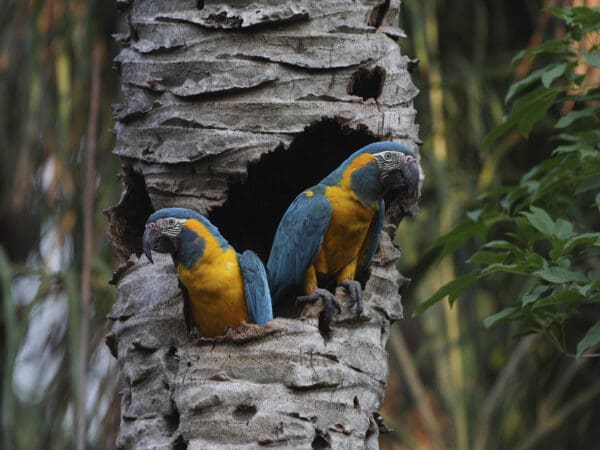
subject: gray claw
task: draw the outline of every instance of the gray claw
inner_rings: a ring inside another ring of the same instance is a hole
[[[351,301],[350,306],[356,305],[355,318],[358,320],[362,314],[364,307],[363,301],[362,288],[359,282],[354,280],[344,280],[337,285],[343,287],[348,293],[350,297]]]
[[[325,289],[317,288],[312,294],[304,296],[300,296],[296,298],[296,305],[298,306],[310,303],[315,303],[319,298],[323,299],[324,306],[319,316],[319,328],[322,333],[328,334],[331,330],[330,326],[334,313],[334,308],[338,314],[341,313],[341,306],[332,293]]]

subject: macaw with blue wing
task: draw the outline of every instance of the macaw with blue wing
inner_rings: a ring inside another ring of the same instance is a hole
[[[415,205],[420,194],[419,189],[421,173],[414,153],[402,144],[391,142],[378,142],[364,147],[350,156],[335,170],[316,185],[305,190],[290,205],[277,228],[267,266],[270,277],[271,290],[274,306],[297,296],[298,303],[313,303],[321,297],[324,302],[324,309],[320,317],[319,326],[322,331],[328,331],[334,308],[339,312],[340,307],[333,294],[324,288],[333,282],[345,288],[356,307],[356,317],[360,316],[363,310],[362,289],[355,276],[367,270],[378,247],[385,216],[384,197],[392,191],[399,196],[401,205],[408,208]]]
[[[216,227],[200,214],[186,208],[165,208],[155,212],[148,218],[143,238],[143,249],[148,259],[152,262],[152,250],[171,254],[175,265],[184,299],[184,316],[189,333],[194,325],[202,337],[214,337],[222,335],[230,328],[237,328],[244,322],[253,323],[261,325],[272,319],[272,303],[265,268],[256,254],[249,250],[240,255],[233,248],[221,235]]]

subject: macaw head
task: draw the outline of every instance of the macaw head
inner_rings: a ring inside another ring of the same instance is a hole
[[[371,144],[363,148],[362,152],[372,153],[379,169],[379,178],[382,188],[383,195],[387,197],[391,194],[400,198],[401,202],[406,204],[411,203],[416,203],[420,194],[421,172],[419,164],[413,151],[401,144],[388,141]]]
[[[189,209],[183,208],[165,208],[157,211],[150,215],[146,223],[145,230],[143,236],[143,250],[147,258],[153,263],[152,250],[162,253],[170,253],[173,257],[178,253],[180,246],[180,235],[186,222],[191,219],[196,219],[202,222],[207,220],[198,213]]]

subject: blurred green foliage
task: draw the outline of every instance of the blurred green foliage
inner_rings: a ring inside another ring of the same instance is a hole
[[[578,9],[541,9],[556,2],[428,1],[403,3],[402,21],[409,38],[402,42],[404,53],[421,60],[414,78],[422,93],[415,100],[425,142],[421,153],[426,175],[421,215],[400,225],[397,236],[403,250],[400,269],[413,280],[404,297],[407,318],[392,332],[391,356],[398,377],[390,378],[384,416],[396,432],[382,438],[383,448],[466,449],[593,448],[600,437],[590,424],[600,418],[600,409],[595,405],[600,389],[593,375],[599,368],[595,358],[574,359],[577,343],[600,317],[596,305],[597,239],[587,234],[599,231],[597,200],[597,146],[585,149],[554,150],[576,142],[563,139],[565,134],[577,134],[577,143],[591,144],[597,129],[598,74],[594,66],[598,33],[588,33],[584,38],[585,51],[568,47],[583,34],[576,20],[592,23],[595,13]],[[580,16],[565,25],[559,11]],[[568,268],[557,263],[562,255],[572,263]],[[522,264],[521,274],[514,274],[512,264]],[[459,302],[439,302],[448,295]],[[550,46],[551,55],[536,48]]]
[[[486,190],[479,198],[475,209],[468,212],[464,220],[435,242],[434,246],[442,247],[441,257],[461,248],[474,236],[482,236],[484,243],[467,261],[479,267],[447,283],[417,309],[419,313],[446,296],[452,302],[469,287],[483,278],[499,273],[517,275],[521,290],[513,303],[485,320],[486,326],[508,321],[519,324],[525,331],[540,332],[550,337],[561,351],[575,353],[575,348],[569,348],[564,329],[570,319],[581,315],[583,305],[599,304],[600,298],[600,231],[599,203],[600,173],[600,130],[599,111],[600,87],[597,82],[600,65],[600,12],[585,7],[573,8],[551,8],[552,15],[566,21],[565,34],[561,39],[550,39],[535,47],[519,52],[513,61],[517,63],[525,58],[535,59],[539,66],[523,79],[512,84],[504,101],[511,106],[502,122],[483,139],[482,151],[486,151],[515,126],[526,139],[535,125],[548,130],[546,148],[551,154],[525,172],[519,182]],[[600,333],[593,326],[577,347],[577,358],[581,358],[583,352],[600,341]]]
[[[111,252],[104,234],[104,219],[100,211],[118,198],[120,186],[110,179],[118,172],[118,162],[109,154],[114,140],[108,131],[112,126],[110,106],[116,95],[117,78],[110,61],[116,50],[110,35],[116,27],[116,12],[112,3],[84,0],[5,0],[0,3],[0,208],[0,275],[2,308],[0,315],[0,352],[4,361],[0,370],[2,382],[0,447],[7,449],[74,448],[78,413],[79,354],[82,320],[90,320],[90,351],[86,358],[87,372],[85,418],[89,448],[112,448],[119,417],[114,361],[104,346],[105,317],[114,299],[114,289],[107,285],[113,266]],[[101,55],[100,75],[103,80],[98,111],[98,135],[89,137],[97,143],[98,153],[93,204],[95,253],[91,265],[92,309],[89,317],[81,318],[82,224],[81,219],[90,109],[93,51]]]

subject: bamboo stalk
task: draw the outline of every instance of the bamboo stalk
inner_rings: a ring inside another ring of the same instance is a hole
[[[520,363],[528,353],[531,347],[539,335],[531,335],[522,339],[512,353],[507,363],[501,371],[483,404],[477,429],[478,430],[474,440],[473,450],[486,450],[489,437],[489,433],[494,413],[500,403],[512,377],[516,374],[516,370]]]
[[[95,160],[97,142],[97,127],[100,91],[101,49],[100,45],[94,45],[92,64],[91,92],[86,144],[87,150],[87,155],[83,194],[82,199],[83,223],[83,252],[81,278],[81,320],[79,366],[78,412],[77,423],[77,450],[85,450],[86,420],[86,398],[87,376],[87,363],[89,355],[89,323],[91,288],[90,284],[92,255],[93,251],[93,222],[94,200]]]
[[[17,324],[17,320],[14,303],[12,297],[12,271],[11,266],[2,246],[0,246],[0,286],[2,298],[4,327],[5,328],[4,345],[5,346],[4,365],[2,372],[2,401],[0,414],[2,433],[2,446],[7,449],[12,447],[11,443],[14,438],[12,431],[15,425],[14,400],[12,386],[12,376],[18,347]]]
[[[539,421],[535,429],[518,445],[513,448],[516,450],[527,450],[534,447],[537,444],[548,434],[557,429],[569,416],[595,399],[600,393],[600,382],[596,382],[575,397],[569,402],[565,403],[559,411],[552,415]]]
[[[394,355],[398,361],[398,365],[408,385],[409,390],[417,407],[418,412],[431,442],[431,447],[435,450],[442,450],[448,447],[444,443],[442,430],[433,410],[430,405],[426,389],[422,381],[415,364],[414,359],[411,355],[402,332],[398,327],[394,327],[391,332],[392,350]]]

